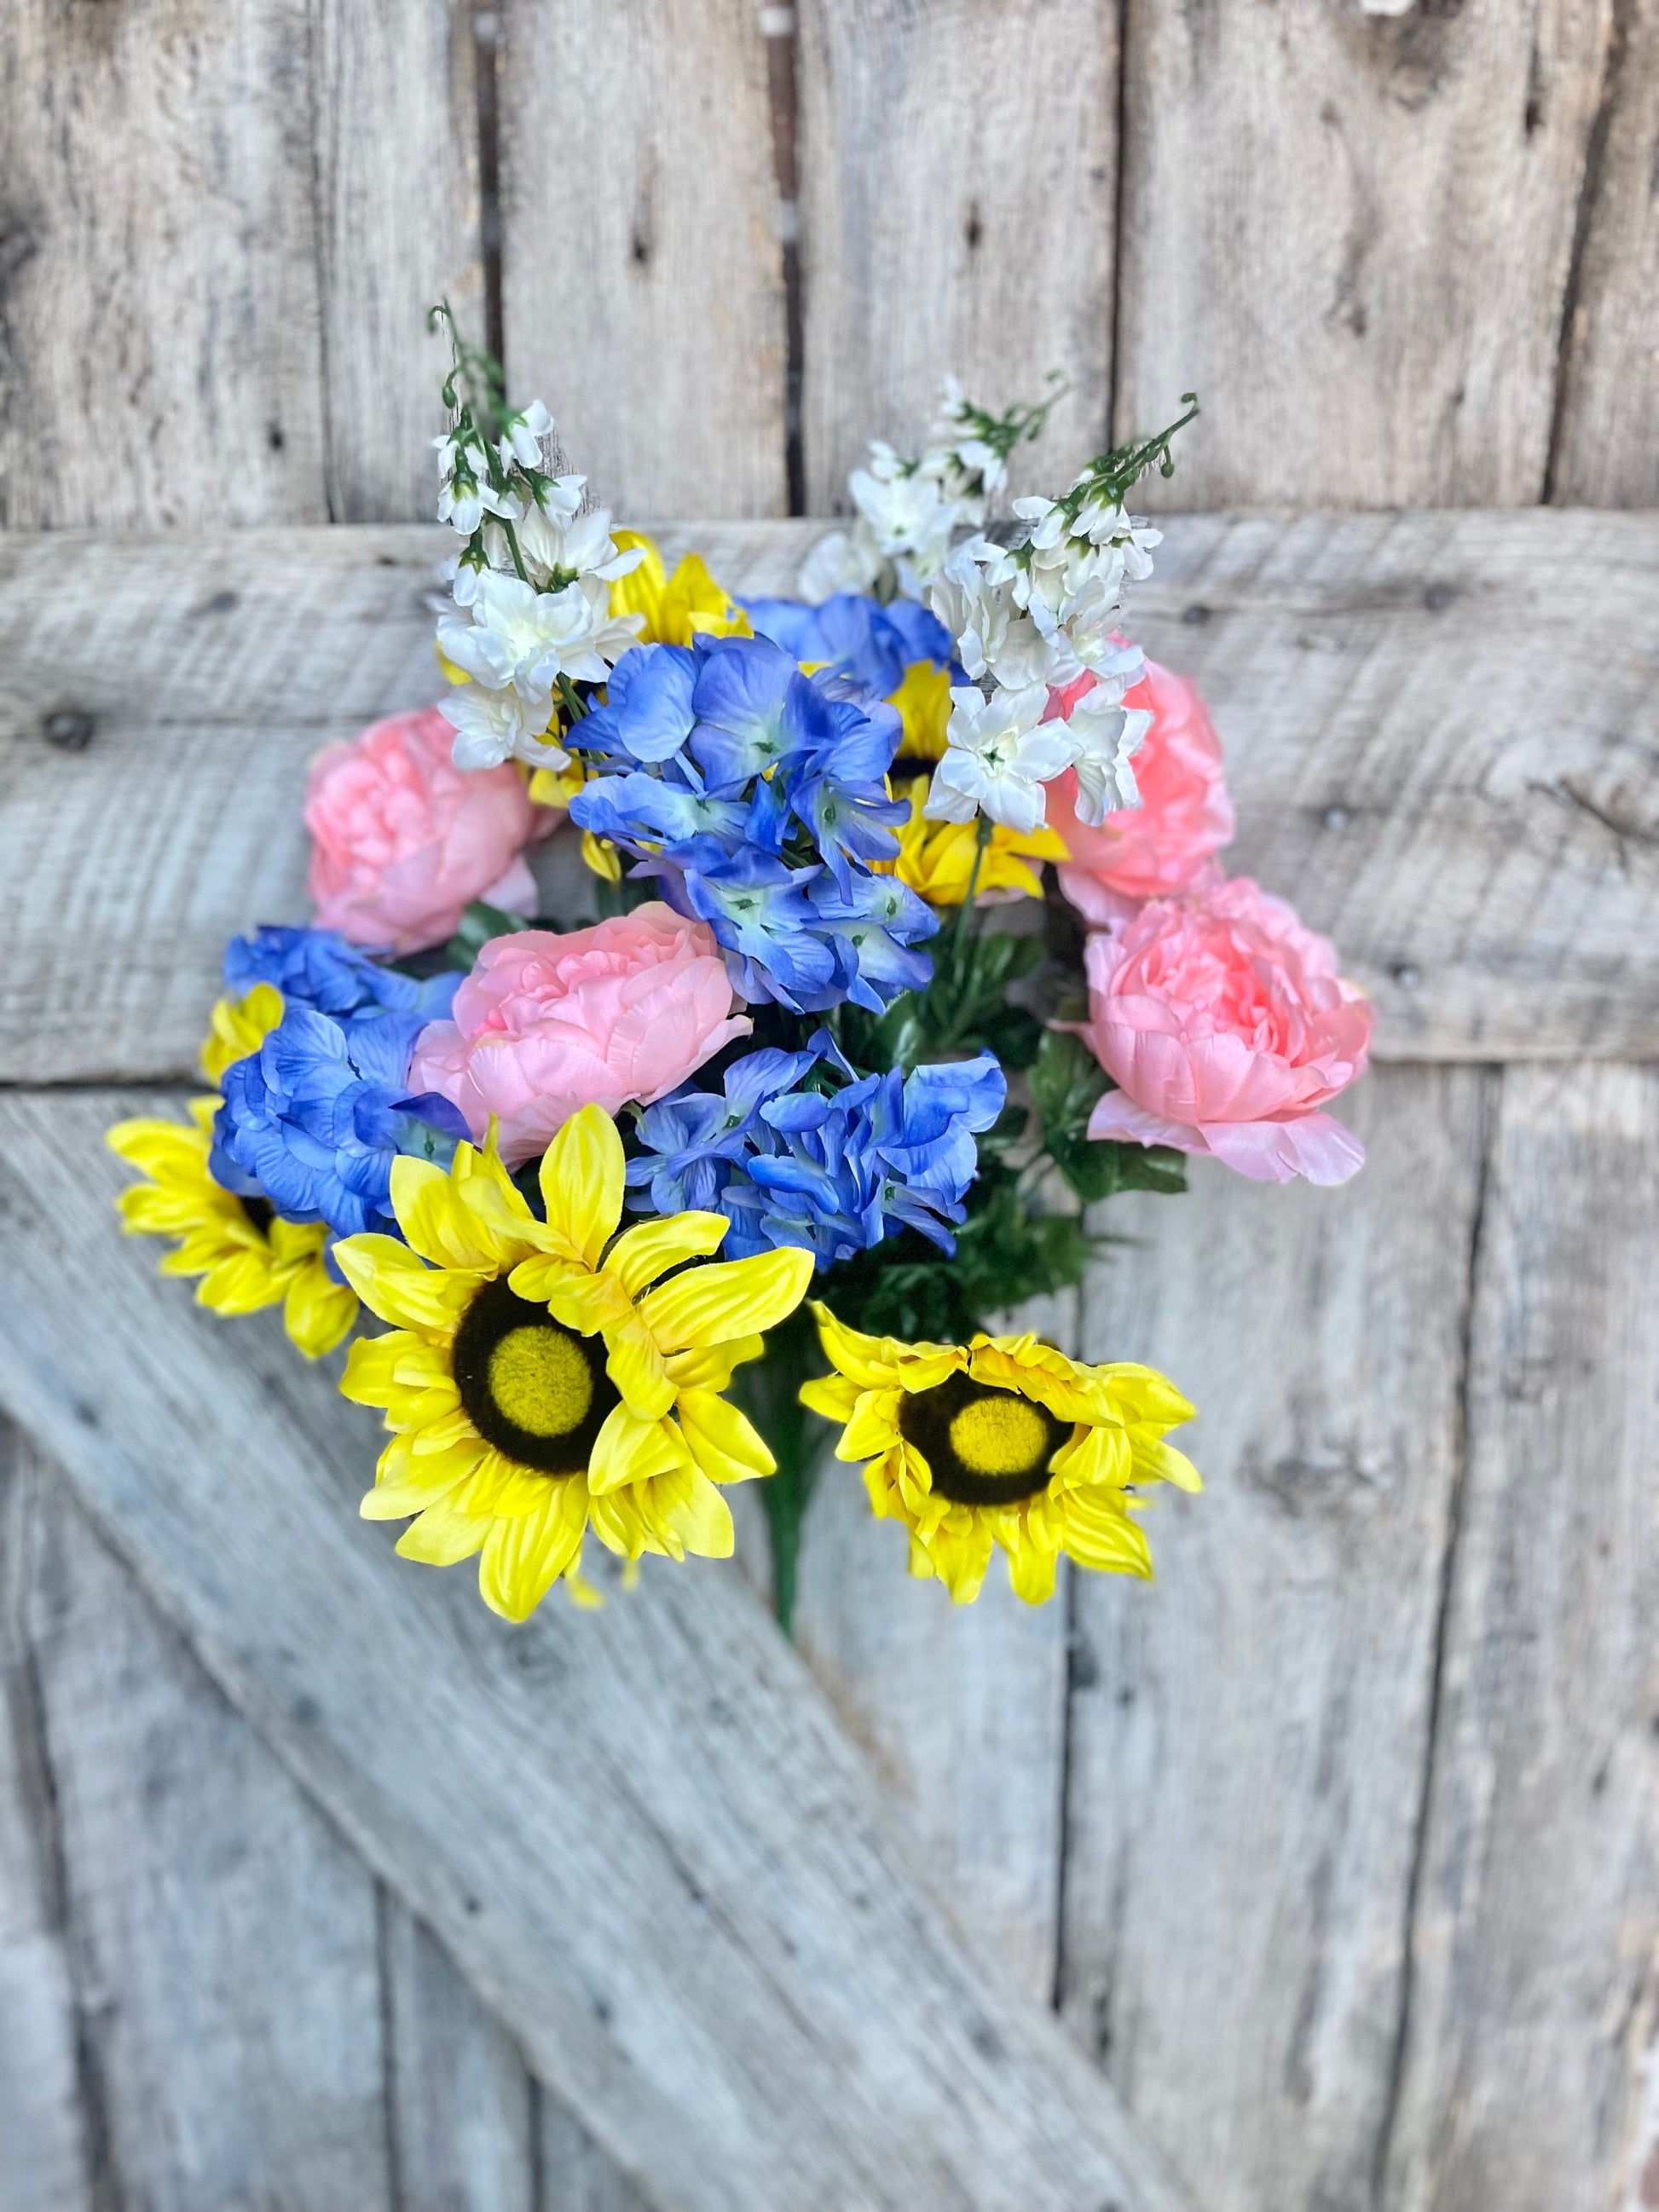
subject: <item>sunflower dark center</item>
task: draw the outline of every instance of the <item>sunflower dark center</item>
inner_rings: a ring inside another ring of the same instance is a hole
[[[585,1472],[600,1428],[619,1397],[605,1370],[603,1340],[584,1337],[555,1322],[545,1308],[519,1297],[503,1279],[482,1288],[461,1319],[452,1349],[453,1371],[464,1409],[482,1437],[511,1459],[550,1475],[569,1475]]]
[[[902,1435],[928,1461],[933,1492],[955,1502],[980,1507],[1008,1504],[1037,1494],[1048,1486],[1052,1455],[1072,1431],[1043,1407],[1016,1392],[975,1382],[958,1372],[935,1388],[905,1396],[898,1420]]]
[[[263,1233],[267,1233],[275,1218],[275,1211],[270,1201],[260,1194],[240,1195],[239,1201],[245,1214],[253,1227]]]

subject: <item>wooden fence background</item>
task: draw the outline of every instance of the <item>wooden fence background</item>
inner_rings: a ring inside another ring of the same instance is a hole
[[[712,0],[11,0],[0,25],[0,1079],[11,1085],[179,1083],[227,929],[298,909],[297,780],[321,738],[422,696],[424,534],[306,530],[426,516],[440,360],[420,313],[439,292],[500,344],[516,393],[546,397],[577,463],[628,519],[828,514],[867,435],[917,436],[944,369],[998,404],[1062,368],[1074,388],[1025,473],[1046,481],[1197,386],[1206,408],[1157,504],[1188,509],[1659,506],[1659,6],[1655,1],[808,0],[794,11]],[[1659,522],[1647,515],[1441,514],[1181,522],[1139,632],[1207,687],[1237,768],[1241,865],[1295,894],[1379,999],[1381,1066],[1352,1103],[1372,1163],[1343,1193],[1267,1192],[1200,1171],[1192,1199],[1115,1214],[1134,1238],[1054,1321],[1093,1355],[1154,1357],[1200,1399],[1207,1498],[1160,1515],[1153,1591],[1082,1581],[1036,1614],[997,1595],[960,1617],[918,1589],[849,1485],[826,1487],[810,1527],[799,1642],[950,1910],[1008,1981],[1060,2018],[1215,2212],[1632,2212],[1659,2203],[1656,1467],[1659,1457]],[[484,2011],[308,1759],[241,1693],[199,1607],[131,1571],[148,1553],[76,1422],[42,1412],[28,1310],[29,1145],[103,1106],[10,1101],[0,1226],[12,1244],[0,1401],[25,1418],[0,1464],[0,2212],[362,2207],[365,2212],[615,2212],[638,2203],[617,2160],[678,2203],[605,2107],[612,2159],[526,2071],[510,2005]],[[696,536],[740,583],[786,580],[802,526]],[[65,708],[93,718],[84,755],[41,740]]]

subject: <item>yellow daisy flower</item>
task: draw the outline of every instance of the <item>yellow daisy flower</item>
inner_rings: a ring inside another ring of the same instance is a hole
[[[200,1061],[204,1073],[215,1085],[221,1085],[228,1066],[257,1051],[283,1018],[283,1001],[281,991],[269,982],[258,982],[239,1001],[222,997],[213,1008],[209,1034],[201,1048]]]
[[[901,851],[895,860],[873,863],[878,872],[892,872],[934,907],[961,907],[966,896],[977,850],[977,824],[927,820],[923,811],[931,781],[927,775],[900,785],[895,795],[908,800],[909,819],[896,827]],[[975,898],[1042,896],[1042,878],[1026,861],[1066,860],[1068,851],[1056,832],[1045,824],[1026,833],[997,823],[981,855],[975,885]]]
[[[801,1401],[843,1428],[836,1456],[865,1465],[865,1479],[875,1515],[900,1520],[909,1531],[913,1575],[939,1577],[958,1604],[977,1597],[994,1543],[1006,1553],[1013,1590],[1030,1603],[1052,1595],[1058,1556],[1063,1553],[1085,1567],[1151,1577],[1151,1551],[1135,1520],[1133,1488],[1159,1480],[1194,1492],[1202,1487],[1193,1465],[1163,1437],[1194,1412],[1165,1377],[1142,1365],[1083,1365],[1034,1337],[975,1337],[970,1346],[905,1343],[853,1332],[816,1301],[811,1308],[834,1374],[802,1386]]]
[[[219,1186],[209,1171],[212,1125],[220,1099],[206,1096],[190,1102],[191,1126],[160,1118],[125,1120],[108,1130],[110,1147],[149,1179],[123,1192],[118,1203],[126,1232],[164,1235],[180,1240],[159,1267],[163,1274],[199,1278],[197,1301],[222,1316],[240,1316],[282,1303],[288,1335],[307,1357],[314,1358],[334,1348],[349,1331],[358,1308],[354,1292],[331,1278],[323,1257],[326,1226],[290,1223],[276,1215],[264,1200],[240,1198]]]
[[[722,1216],[695,1212],[647,1221],[620,1233],[625,1156],[613,1121],[592,1104],[565,1123],[542,1160],[538,1178],[545,1218],[538,1218],[501,1164],[492,1137],[483,1153],[462,1143],[449,1170],[405,1157],[392,1165],[391,1201],[407,1242],[368,1234],[342,1241],[338,1261],[368,1306],[393,1326],[393,1334],[355,1345],[342,1387],[347,1396],[384,1409],[392,1435],[361,1511],[369,1519],[414,1518],[396,1547],[401,1555],[446,1565],[480,1553],[479,1589],[489,1606],[510,1620],[526,1619],[559,1577],[577,1580],[586,1528],[632,1563],[642,1554],[729,1556],[734,1541],[730,1512],[716,1486],[773,1473],[775,1462],[750,1424],[722,1395],[737,1364],[761,1355],[763,1334],[798,1305],[813,1271],[811,1254],[790,1249],[728,1263],[694,1265],[718,1249],[728,1225]]]
[[[700,556],[686,555],[670,577],[654,543],[642,533],[619,528],[611,534],[619,550],[643,548],[645,557],[631,572],[611,581],[609,612],[614,619],[635,612],[646,617],[640,641],[690,647],[695,636],[751,635],[749,617],[709,574]]]

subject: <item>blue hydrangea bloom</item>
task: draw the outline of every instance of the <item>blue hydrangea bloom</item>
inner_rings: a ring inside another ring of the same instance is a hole
[[[662,762],[679,751],[697,719],[693,702],[698,659],[690,649],[660,645],[625,653],[617,664],[606,686],[607,703],[584,718],[580,735],[583,748],[643,763]]]
[[[687,1089],[647,1110],[638,1127],[647,1153],[629,1164],[628,1180],[661,1213],[689,1206],[724,1212],[732,1224],[722,1251],[736,1258],[788,1244],[812,1250],[820,1271],[874,1245],[901,1226],[911,1225],[950,1252],[956,1249],[950,1225],[964,1218],[963,1198],[977,1169],[975,1136],[994,1122],[1006,1101],[1006,1079],[994,1056],[858,1078],[822,1030],[804,1054],[763,1051],[732,1063],[720,1095]],[[810,1066],[823,1060],[849,1079],[840,1089],[799,1088]]]
[[[389,1200],[392,1164],[400,1152],[447,1160],[467,1129],[453,1105],[434,1094],[408,1095],[407,1076],[416,1039],[428,1020],[426,1012],[356,1010],[343,1018],[292,1001],[258,1051],[227,1070],[222,1103],[216,1118],[210,1171],[222,1186],[244,1195],[262,1195],[284,1217],[300,1222],[325,1222],[340,1237],[371,1230],[398,1234]]]
[[[872,866],[895,859],[905,804],[889,796],[884,777],[902,733],[897,713],[833,674],[809,680],[787,651],[765,638],[699,639],[691,647],[644,647],[623,658],[609,704],[584,722],[583,749],[627,766],[592,776],[570,805],[574,822],[633,855],[678,912],[708,923],[722,949],[734,984],[751,1003],[771,1000],[797,1012],[822,1012],[847,999],[879,1012],[899,989],[925,987],[932,969],[915,947],[939,927],[926,902]]]
[[[343,1019],[386,1011],[417,1017],[417,1026],[447,1015],[462,976],[450,970],[421,981],[380,964],[336,932],[304,927],[263,926],[248,936],[234,938],[227,946],[222,969],[228,990],[240,998],[259,982],[271,983],[281,991],[286,1007],[307,1006]]]
[[[954,643],[945,626],[926,606],[902,598],[885,605],[865,595],[842,592],[817,605],[790,599],[768,598],[743,601],[757,634],[771,639],[798,662],[823,666],[835,675],[849,679],[871,696],[885,700],[900,687],[908,665],[923,660],[942,668],[954,664]]]

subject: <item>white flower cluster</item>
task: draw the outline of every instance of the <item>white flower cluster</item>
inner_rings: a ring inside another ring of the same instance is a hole
[[[505,419],[501,437],[492,451],[465,414],[458,428],[437,441],[441,475],[438,513],[467,543],[447,566],[457,613],[440,623],[436,639],[442,655],[468,678],[442,702],[441,710],[456,731],[454,760],[465,769],[495,767],[510,757],[557,770],[570,757],[550,735],[561,680],[603,683],[615,660],[635,643],[642,617],[611,615],[609,583],[638,564],[643,551],[618,552],[605,509],[582,511],[584,477],[548,473],[555,426],[540,401]]]
[[[981,428],[1000,428],[967,400],[958,380],[948,378],[930,442],[919,459],[906,459],[883,441],[871,442],[869,467],[851,472],[848,485],[859,515],[852,531],[834,532],[819,542],[801,568],[799,582],[802,599],[817,605],[841,592],[872,592],[886,600],[898,594],[921,599],[944,566],[958,529],[982,526],[988,499],[1006,480],[1006,451],[981,435]]]
[[[1091,468],[1061,501],[1023,498],[1013,504],[1027,533],[1010,549],[975,537],[951,555],[931,589],[930,605],[955,638],[963,670],[978,689],[955,689],[945,753],[934,776],[926,812],[933,818],[965,822],[981,809],[992,819],[1026,831],[1044,821],[1043,784],[1070,765],[1077,773],[1079,818],[1097,826],[1108,812],[1140,803],[1131,763],[1152,718],[1120,702],[1144,671],[1142,653],[1115,633],[1125,586],[1152,574],[1151,550],[1162,536],[1097,491]],[[1073,687],[1087,673],[1095,679],[1060,719],[1042,721],[1051,690]]]

